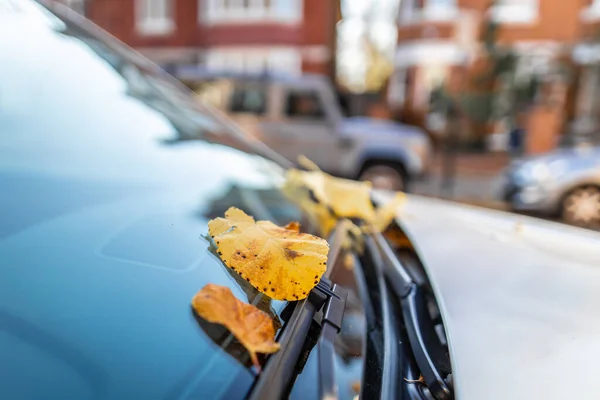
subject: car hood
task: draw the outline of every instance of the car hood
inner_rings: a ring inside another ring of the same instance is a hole
[[[463,400],[546,399],[587,398],[600,390],[600,382],[597,378],[597,356],[600,352],[600,321],[598,314],[600,299],[600,234],[540,220],[410,196],[399,221],[411,239],[427,271],[440,304],[449,340],[456,397]],[[569,378],[575,375],[576,383]]]
[[[391,121],[364,117],[352,117],[344,119],[341,125],[341,130],[342,134],[354,136],[360,136],[366,139],[378,138],[391,139],[408,139],[421,140],[427,137],[419,128]]]

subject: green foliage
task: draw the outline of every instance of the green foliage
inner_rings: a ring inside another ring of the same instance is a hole
[[[500,25],[489,18],[484,25],[481,37],[487,60],[487,66],[484,71],[471,78],[471,83],[478,89],[473,91],[466,91],[457,95],[449,94],[443,84],[432,91],[430,105],[432,111],[445,114],[451,117],[455,115],[454,110],[458,110],[472,122],[484,126],[493,122],[507,119],[512,126],[516,125],[516,118],[518,113],[526,109],[534,103],[540,86],[539,79],[535,76],[522,80],[517,79],[517,69],[519,61],[519,57],[510,46],[502,45],[499,41]],[[491,6],[496,3],[492,1]]]
[[[474,122],[483,124],[489,122],[493,114],[495,97],[493,93],[467,93],[460,94],[458,100],[460,108],[466,112],[470,120]]]
[[[526,82],[516,82],[516,76],[519,57],[510,47],[501,45],[498,40],[500,25],[489,18],[485,24],[482,34],[482,39],[489,65],[487,69],[473,78],[473,83],[477,86],[484,86],[484,93],[462,93],[460,103],[464,112],[472,121],[480,123],[489,123],[504,118],[508,118],[514,123],[519,110],[530,105],[534,102],[539,87],[539,83],[536,77],[532,77]],[[491,7],[496,3],[492,2]]]

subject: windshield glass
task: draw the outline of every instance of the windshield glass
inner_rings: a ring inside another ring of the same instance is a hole
[[[82,25],[52,14],[34,2],[21,1],[0,10],[0,260],[0,369],[3,375],[0,398],[221,398],[244,397],[255,380],[247,354],[232,336],[218,326],[199,322],[189,306],[193,295],[209,282],[227,286],[244,302],[257,302],[276,319],[287,303],[257,298],[254,289],[227,272],[207,240],[207,222],[234,205],[259,218],[283,224],[302,216],[283,199],[278,189],[283,170],[276,164],[256,154],[256,144],[242,140],[224,119],[194,101],[187,91],[153,65],[92,26]]]

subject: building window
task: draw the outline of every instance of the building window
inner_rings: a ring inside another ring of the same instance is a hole
[[[426,21],[447,21],[456,18],[458,11],[456,0],[403,0],[400,7],[399,24],[411,24]]]
[[[538,0],[497,0],[496,5],[491,8],[490,12],[492,19],[499,23],[512,24],[527,24],[534,23],[538,17]]]
[[[269,21],[285,23],[291,23],[301,21],[303,13],[303,0],[199,0],[203,6],[199,7],[200,13],[200,20],[210,24],[225,23],[251,23]]]
[[[288,48],[271,48],[241,49],[214,49],[209,51],[206,58],[206,65],[208,70],[215,71],[238,72],[252,74],[258,74],[266,72],[272,72],[285,73],[293,75],[297,75],[301,73],[302,58],[298,49]]]
[[[456,7],[456,0],[426,0],[425,3],[427,8],[451,9]]]
[[[136,12],[137,28],[140,33],[147,35],[164,35],[168,34],[174,30],[175,26],[173,19],[173,0],[136,0]]]
[[[401,25],[405,25],[411,23],[415,18],[416,9],[417,3],[416,5],[416,0],[402,0],[400,4],[399,14],[398,19],[398,23]]]
[[[591,4],[589,6],[582,10],[581,15],[581,19],[585,21],[590,22],[596,21],[600,19],[600,0],[592,0]]]
[[[423,19],[430,21],[446,21],[455,19],[457,15],[458,11],[456,3],[456,0],[426,0],[425,6],[423,10]]]

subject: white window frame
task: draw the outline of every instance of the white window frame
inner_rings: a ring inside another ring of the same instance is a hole
[[[592,22],[600,20],[600,0],[594,0],[590,5],[582,10],[580,16],[581,20],[585,22]]]
[[[137,30],[144,35],[149,35],[162,36],[167,35],[173,32],[175,28],[174,18],[175,8],[175,0],[136,0],[135,3],[136,27]],[[150,7],[154,7],[163,10],[158,11],[163,14],[157,17],[150,15],[152,13],[147,9]]]
[[[539,13],[539,0],[504,0],[511,3],[502,4],[501,2],[490,9],[490,15],[494,21],[503,24],[532,24],[538,21]]]
[[[217,71],[238,72],[252,74],[259,74],[265,72],[273,72],[284,73],[294,75],[300,75],[302,67],[302,55],[298,48],[277,47],[271,48],[214,48],[207,51],[205,62],[208,70]]]
[[[209,25],[218,24],[247,24],[267,22],[286,23],[294,24],[300,22],[303,18],[303,12],[304,0],[247,0],[248,7],[244,7],[245,0],[199,0],[199,21]],[[291,13],[282,13],[281,2],[287,4]]]
[[[452,21],[456,19],[459,13],[459,11],[456,0],[444,0],[443,2],[440,0],[426,0],[423,8],[418,11],[415,7],[415,0],[402,0],[399,18],[399,25],[411,25],[426,22],[443,22]]]
[[[398,23],[400,26],[405,25],[409,25],[414,22],[415,18],[416,11],[415,6],[415,0],[401,0],[399,13],[398,18]]]

